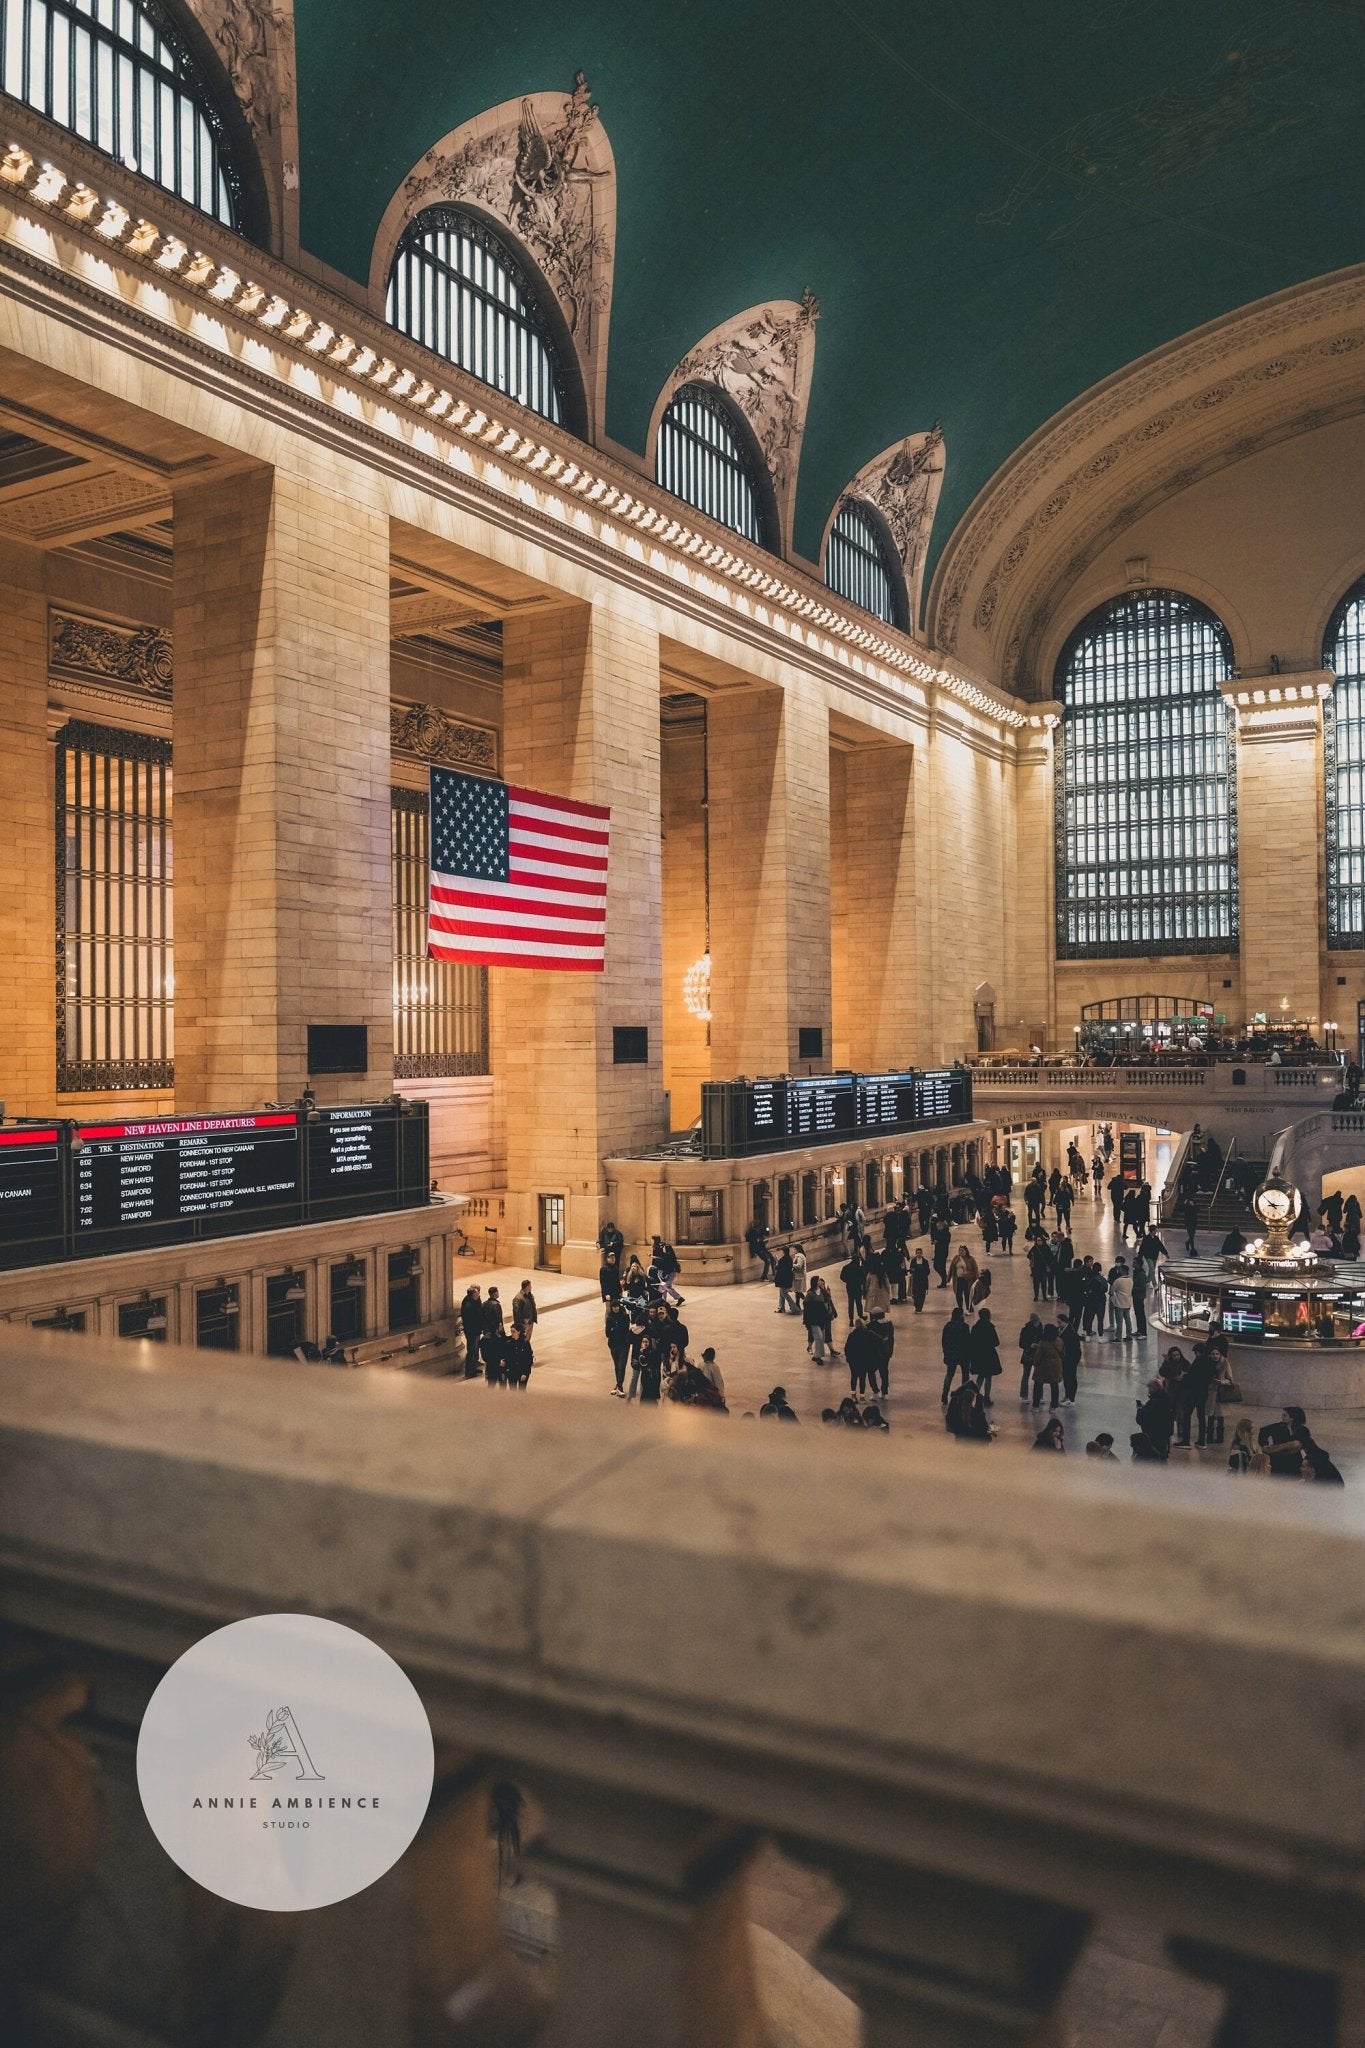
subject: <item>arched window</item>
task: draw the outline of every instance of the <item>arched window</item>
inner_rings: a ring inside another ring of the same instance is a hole
[[[1057,793],[1057,954],[1059,958],[1230,952],[1238,943],[1235,774],[1230,719],[1219,685],[1232,671],[1232,648],[1224,626],[1208,608],[1173,590],[1145,590],[1118,598],[1094,611],[1073,634],[1058,663],[1055,690],[1064,707]]]
[[[656,451],[656,479],[663,488],[758,546],[771,547],[754,466],[735,416],[723,394],[710,385],[686,384],[675,393],[660,422]]]
[[[877,516],[856,498],[845,498],[831,527],[825,551],[825,581],[833,591],[894,627],[906,624],[903,581]]]
[[[1363,577],[1337,606],[1324,637],[1323,666],[1333,671],[1337,680],[1325,708],[1325,768],[1328,944],[1338,948],[1365,948],[1365,581]]]
[[[567,407],[563,363],[536,295],[512,250],[480,220],[455,208],[425,209],[406,228],[395,255],[388,286],[387,318],[394,327],[545,419],[563,424]]]
[[[198,209],[236,230],[244,225],[241,178],[232,161],[222,119],[196,63],[157,0],[0,0],[0,88]]]

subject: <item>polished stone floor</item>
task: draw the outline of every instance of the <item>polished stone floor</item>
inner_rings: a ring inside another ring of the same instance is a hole
[[[776,1314],[776,1292],[767,1285],[748,1286],[692,1289],[682,1312],[694,1357],[708,1344],[716,1349],[733,1418],[756,1413],[775,1384],[782,1384],[802,1424],[814,1424],[850,1390],[842,1360],[817,1366],[807,1355],[800,1318]],[[602,1335],[602,1309],[591,1281],[532,1273],[541,1313],[531,1387],[608,1402],[613,1381]],[[1147,1338],[1122,1345],[1104,1337],[1086,1341],[1076,1406],[1061,1408],[1067,1452],[1078,1452],[1101,1430],[1113,1435],[1117,1454],[1126,1460],[1136,1405],[1157,1365],[1164,1339],[1150,1326]],[[934,1281],[922,1316],[908,1305],[892,1308],[896,1342],[884,1411],[894,1434],[942,1430],[940,1333],[954,1298]],[[993,1411],[1000,1443],[1029,1447],[1044,1417],[1018,1401],[1018,1330],[1033,1307],[1029,1269],[1016,1240],[1015,1256],[990,1258],[993,1283],[989,1306],[1001,1335],[1002,1372]],[[1352,1486],[1365,1480],[1365,1415],[1365,1409],[1350,1414],[1310,1415],[1309,1422]],[[1072,1217],[1077,1253],[1093,1252],[1109,1267],[1117,1240],[1109,1206],[1081,1200]],[[484,1267],[470,1259],[457,1263],[457,1289],[473,1278],[497,1286],[508,1304],[525,1272]],[[1201,1467],[1226,1478],[1226,1450],[1171,1450],[1172,1466]],[[1225,1409],[1229,1438],[1240,1414],[1250,1412],[1257,1424],[1277,1418],[1279,1408]],[[973,1224],[954,1235],[982,1262],[980,1234]],[[836,1342],[846,1327],[836,1264],[823,1270],[841,1307]],[[1222,1235],[1202,1234],[1200,1254],[1215,1255]],[[1286,1359],[1285,1401],[1293,1401],[1292,1364]],[[1183,1232],[1166,1236],[1174,1254],[1183,1249]]]

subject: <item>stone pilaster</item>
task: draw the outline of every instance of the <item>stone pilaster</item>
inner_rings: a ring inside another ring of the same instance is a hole
[[[0,662],[0,812],[17,857],[8,870],[5,891],[5,958],[0,1000],[0,1091],[7,1115],[50,1115],[56,1105],[54,756],[47,739],[47,611],[41,559],[7,548],[0,552],[0,618],[3,622],[3,658]]]
[[[1242,977],[1246,1015],[1265,1012],[1269,1018],[1317,1018],[1322,1010],[1321,970],[1323,929],[1321,717],[1316,700],[1299,705],[1240,709],[1238,737],[1238,811]]]
[[[1020,735],[1015,766],[1015,851],[1009,961],[1012,993],[1006,1007],[996,1007],[996,1043],[999,1048],[1015,1047],[1023,1053],[1032,1042],[1051,1050],[1058,1046],[1054,962],[1055,955],[1054,844],[1053,778],[1055,770],[1054,727],[1030,727]]]
[[[176,1103],[183,1111],[233,1110],[270,1098],[293,1099],[306,1084],[308,1023],[367,1025],[369,1072],[318,1081],[320,1098],[340,1102],[386,1094],[392,1086],[388,525],[349,473],[332,492],[282,472],[257,471],[177,492],[175,502]]]
[[[507,1228],[512,1247],[525,1259],[540,1251],[539,1197],[556,1194],[566,1201],[564,1270],[597,1271],[603,1156],[658,1144],[665,1134],[662,1089],[659,641],[652,620],[624,596],[510,617],[504,629],[504,763],[510,783],[612,808],[605,971],[599,974],[494,968],[489,971],[495,1069],[505,1098],[508,1157]],[[615,1065],[612,1038],[617,1026],[644,1026],[648,1032],[648,1063]]]
[[[836,1006],[835,1044],[844,1048],[838,1062],[863,1071],[882,1071],[911,1061],[915,1051],[915,845],[912,800],[913,749],[905,744],[888,743],[858,748],[842,757],[841,845],[831,848],[831,867],[842,879],[833,908],[834,940],[843,968]]]
[[[710,761],[712,988],[712,1073],[718,1078],[828,1068],[832,1033],[830,943],[830,799],[828,715],[820,694],[794,678],[785,687],[721,695],[710,704]],[[800,1061],[798,1036],[801,1026],[821,1029],[825,1054],[820,1061]]]
[[[700,1082],[710,1077],[710,1043],[707,1021],[686,1009],[683,982],[690,967],[706,952],[708,875],[706,806],[707,716],[700,701],[665,719],[662,736],[663,1045],[665,1085],[669,1093],[672,1129],[685,1129],[700,1113]]]

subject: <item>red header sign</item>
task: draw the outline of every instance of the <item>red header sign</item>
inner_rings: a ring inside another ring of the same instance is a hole
[[[292,1112],[253,1114],[251,1115],[159,1120],[78,1127],[78,1136],[85,1141],[107,1139],[138,1138],[174,1138],[196,1135],[213,1135],[296,1126],[298,1117]]]

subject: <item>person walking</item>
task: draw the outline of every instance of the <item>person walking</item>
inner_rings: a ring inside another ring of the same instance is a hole
[[[1036,1311],[1031,1313],[1020,1329],[1018,1339],[1020,1354],[1020,1401],[1028,1401],[1034,1351],[1042,1336],[1044,1325]]]
[[[998,1226],[1001,1245],[1005,1255],[1012,1258],[1014,1241],[1017,1230],[1017,1216],[1006,1200],[1000,1209],[998,1219]]]
[[[845,1357],[849,1374],[851,1396],[856,1399],[866,1395],[869,1373],[879,1361],[880,1347],[878,1340],[870,1336],[870,1325],[860,1315],[851,1325],[845,1344]]]
[[[930,1283],[931,1269],[922,1249],[917,1247],[908,1269],[910,1296],[915,1315],[922,1314]]]
[[[1136,1336],[1141,1339],[1147,1335],[1146,1302],[1151,1280],[1151,1269],[1145,1259],[1140,1256],[1135,1261],[1131,1277],[1132,1304]]]
[[[1182,1208],[1181,1216],[1185,1231],[1186,1242],[1185,1247],[1187,1253],[1192,1256],[1197,1255],[1196,1229],[1198,1220],[1198,1204],[1192,1189],[1186,1195]]]
[[[746,1244],[752,1256],[760,1260],[761,1268],[759,1277],[761,1281],[769,1281],[775,1263],[767,1243],[769,1233],[766,1227],[755,1221],[750,1223],[745,1233]]]
[[[1062,1365],[1063,1402],[1075,1406],[1078,1390],[1078,1376],[1083,1353],[1082,1338],[1074,1322],[1069,1318],[1061,1328],[1059,1337]]]
[[[1125,1183],[1121,1173],[1117,1173],[1108,1181],[1108,1192],[1112,1209],[1114,1223],[1116,1228],[1121,1224],[1125,1191]]]
[[[946,1405],[956,1376],[960,1372],[964,1381],[970,1377],[971,1359],[971,1332],[960,1306],[955,1306],[941,1332],[941,1351],[945,1370],[940,1405]]]
[[[778,1303],[776,1313],[800,1313],[794,1294],[795,1269],[790,1247],[784,1247],[779,1254],[774,1265],[773,1282],[777,1291]]]
[[[790,1248],[793,1268],[793,1279],[792,1288],[798,1309],[803,1305],[809,1282],[808,1263],[803,1243],[798,1241]]]
[[[982,1307],[969,1333],[969,1359],[971,1375],[981,1389],[984,1404],[988,1407],[993,1405],[992,1387],[994,1379],[1002,1370],[999,1354],[999,1334],[994,1325],[990,1310]]]
[[[1055,1267],[1051,1247],[1044,1235],[1034,1239],[1029,1249],[1028,1256],[1034,1301],[1052,1299],[1055,1293]]]
[[[947,1270],[954,1289],[956,1305],[965,1310],[970,1306],[972,1291],[980,1272],[976,1261],[965,1243],[960,1243]]]
[[[867,1327],[868,1351],[868,1376],[871,1392],[883,1400],[889,1395],[889,1366],[895,1345],[895,1330],[888,1314],[882,1309],[873,1309]]]
[[[948,1288],[948,1259],[951,1242],[951,1228],[946,1218],[939,1216],[935,1221],[931,1239],[933,1254],[933,1269],[939,1276],[939,1289]]]

